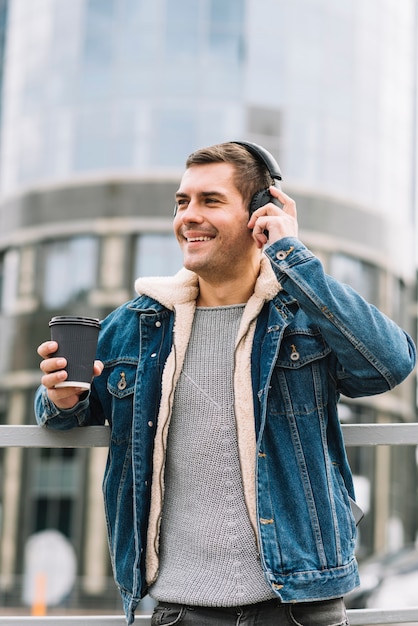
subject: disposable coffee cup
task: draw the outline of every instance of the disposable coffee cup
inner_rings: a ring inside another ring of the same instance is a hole
[[[86,389],[90,389],[93,372],[94,360],[95,360],[100,323],[98,319],[94,318],[75,316],[56,316],[51,319],[49,323],[51,335],[51,340],[58,342],[58,350],[54,353],[53,357],[64,357],[67,361],[67,365],[66,370],[68,374],[68,378],[64,381],[57,384],[55,388],[70,387],[78,387]]]

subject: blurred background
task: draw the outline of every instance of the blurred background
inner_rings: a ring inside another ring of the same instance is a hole
[[[297,201],[302,240],[321,258],[327,271],[352,286],[417,338],[417,131],[418,9],[416,0],[133,0],[0,0],[0,424],[34,424],[33,397],[40,380],[37,345],[49,337],[48,320],[54,315],[73,313],[101,317],[134,295],[133,284],[136,276],[171,274],[181,267],[181,257],[171,232],[174,195],[188,154],[199,147],[227,140],[249,140],[263,145],[277,158],[284,176],[284,190]],[[34,543],[55,539],[71,590],[50,602],[66,610],[122,611],[111,575],[101,497],[101,481],[107,450],[0,448],[0,604],[6,610],[28,604],[25,586]],[[418,552],[414,549],[418,531],[417,452],[414,446],[348,449],[359,501],[366,514],[360,526],[357,554],[365,569],[364,586],[352,601],[354,606],[379,606],[378,594],[389,571],[399,581],[400,568],[415,576],[414,589],[418,588]],[[411,422],[417,419],[416,375],[386,395],[352,401],[342,398],[341,421],[345,423]]]

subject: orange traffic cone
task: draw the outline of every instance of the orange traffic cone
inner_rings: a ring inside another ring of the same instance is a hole
[[[35,578],[35,588],[34,599],[32,604],[31,615],[34,616],[46,616],[46,576],[43,572],[38,572]]]

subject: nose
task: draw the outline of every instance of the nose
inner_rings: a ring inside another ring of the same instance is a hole
[[[199,208],[199,204],[197,200],[190,199],[186,207],[182,207],[178,214],[184,223],[200,223],[203,219]]]

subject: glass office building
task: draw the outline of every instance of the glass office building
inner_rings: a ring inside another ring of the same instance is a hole
[[[171,230],[173,196],[187,155],[197,147],[231,139],[244,139],[262,144],[278,158],[284,175],[284,190],[297,200],[302,239],[314,250],[330,273],[350,284],[411,332],[415,277],[417,15],[414,0],[345,0],[152,0],[12,0],[0,2],[0,86],[2,90],[0,142],[0,423],[33,424],[32,398],[40,378],[36,346],[47,337],[50,316],[70,312],[101,317],[132,296],[135,276],[173,273],[182,264]],[[105,450],[7,450],[1,452],[0,594],[12,594],[17,576],[23,572],[23,549],[28,536],[46,528],[56,528],[71,540],[77,552],[81,599],[105,595],[110,572],[100,502],[100,486]],[[359,550],[363,554],[415,538],[418,514],[409,494],[416,494],[415,451],[394,452],[349,450],[354,472],[370,490]],[[340,417],[345,420],[368,422],[415,420],[413,378],[384,397],[345,403]],[[387,482],[374,480],[382,471]]]

